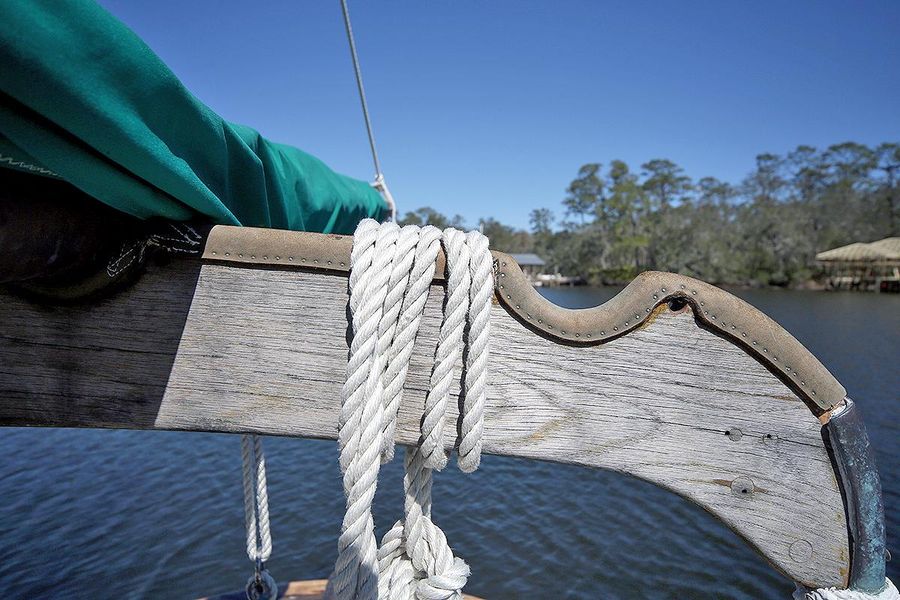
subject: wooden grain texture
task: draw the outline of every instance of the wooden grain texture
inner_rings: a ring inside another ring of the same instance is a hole
[[[523,322],[550,337],[577,343],[596,343],[610,340],[641,325],[657,306],[676,297],[691,304],[697,317],[707,328],[733,340],[753,353],[757,360],[774,372],[819,415],[833,409],[845,399],[846,391],[817,358],[787,331],[756,308],[724,290],[695,279],[674,273],[648,271],[641,273],[612,299],[601,306],[584,309],[570,309],[557,306],[539,295],[512,256],[493,250],[497,280],[496,292],[500,301]],[[349,236],[219,225],[210,231],[202,258],[224,263],[269,268],[311,267],[331,271],[349,271],[353,238]],[[443,280],[445,268],[443,252],[439,252],[436,261],[435,280]]]
[[[495,305],[485,442],[486,452],[607,468],[640,477],[683,495],[715,514],[791,578],[815,587],[845,584],[849,560],[846,522],[840,494],[816,418],[788,388],[740,348],[698,327],[689,310],[675,313],[663,307],[645,327],[598,347],[568,346],[534,334]],[[180,263],[148,277],[124,296],[91,308],[41,308],[7,297],[0,308],[5,326],[0,339],[0,423],[180,429],[334,438],[347,357],[347,281],[343,275],[204,264],[185,320],[182,303],[161,302],[175,287],[189,285],[195,276],[190,263]],[[436,286],[428,304],[401,411],[397,437],[404,443],[415,442],[440,318],[441,292]],[[174,360],[172,342],[180,322],[185,324]],[[454,446],[454,427],[449,426],[445,443]],[[447,422],[456,423],[455,409]]]
[[[110,298],[88,305],[54,306],[36,303],[8,294],[0,294],[0,425],[145,428],[153,428],[184,327],[200,268],[199,261],[180,261],[167,268],[153,268],[136,285]]]

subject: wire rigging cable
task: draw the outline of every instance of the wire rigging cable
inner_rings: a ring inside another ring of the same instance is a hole
[[[389,207],[391,220],[396,220],[396,204],[386,184],[378,155],[365,92],[357,50],[348,8],[347,0],[341,0],[341,5],[357,86],[368,138],[375,170],[375,178],[373,185],[383,196]]]

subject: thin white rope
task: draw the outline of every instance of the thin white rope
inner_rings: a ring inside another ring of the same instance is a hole
[[[375,177],[372,185],[381,193],[389,208],[390,221],[396,221],[396,204],[387,186],[381,167],[370,117],[355,40],[348,8],[347,0],[341,0],[341,7],[351,55],[358,91],[375,171]]]
[[[835,588],[827,588],[812,590],[807,590],[799,585],[793,596],[794,600],[900,600],[900,593],[890,580],[886,578],[885,583],[885,587],[879,594],[868,594],[863,592],[851,590],[843,590]]]
[[[351,256],[350,299],[352,337],[339,426],[340,463],[343,472],[347,504],[335,570],[329,582],[329,593],[339,600],[413,599],[436,600],[460,599],[470,570],[464,561],[454,556],[441,529],[431,521],[433,469],[427,463],[439,455],[445,461],[442,424],[446,415],[453,364],[458,359],[466,322],[468,328],[467,375],[465,379],[460,438],[467,441],[465,455],[460,455],[461,468],[474,471],[480,458],[486,376],[486,359],[490,301],[493,285],[492,261],[485,236],[447,230],[442,234],[433,227],[403,227],[366,220],[358,227]],[[435,261],[441,237],[447,254],[448,294],[432,378],[441,387],[436,394],[428,393],[420,446],[406,451],[404,485],[405,493],[404,518],[392,527],[373,556],[374,525],[370,511],[381,460],[393,455],[393,433],[412,349],[421,321],[435,268]],[[426,438],[434,442],[425,449]]]
[[[372,185],[375,189],[380,192],[388,207],[389,215],[389,220],[393,221],[397,221],[397,210],[396,203],[388,187],[383,174],[380,173],[376,175]]]
[[[241,436],[243,485],[246,532],[246,548],[248,556],[254,564],[254,573],[247,582],[247,596],[252,600],[267,598],[274,598],[277,594],[277,586],[264,566],[272,554],[272,541],[270,529],[265,459],[260,436],[253,434],[245,434]]]
[[[243,481],[245,516],[245,521],[247,532],[247,554],[251,561],[266,561],[271,557],[272,545],[269,518],[265,458],[263,452],[261,439],[256,434],[245,434],[241,436],[243,473]]]

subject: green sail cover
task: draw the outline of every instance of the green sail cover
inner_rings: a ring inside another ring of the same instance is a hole
[[[91,0],[2,0],[0,8],[0,165],[44,176],[58,176],[106,204],[140,218],[159,217],[183,221],[203,214],[218,223],[349,234],[364,217],[383,218],[388,210],[380,195],[368,183],[337,174],[316,158],[292,147],[271,142],[252,129],[225,121],[188,92],[166,65],[127,27]]]

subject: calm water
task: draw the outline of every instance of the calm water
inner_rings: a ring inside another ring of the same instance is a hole
[[[0,432],[0,594],[9,598],[187,598],[241,588],[251,569],[244,553],[238,436],[152,432],[8,429]],[[465,476],[451,468],[437,477],[435,515],[456,550],[474,569],[467,591],[495,600],[506,598],[788,598],[793,587],[712,517],[682,499],[640,481],[602,471],[487,456],[476,474]],[[863,409],[877,455],[885,493],[889,541],[897,557],[900,532],[900,382],[900,297],[770,291],[737,291],[788,328],[830,367]],[[334,442],[266,438],[275,553],[270,568],[278,580],[325,577],[332,567],[343,502]],[[402,505],[400,464],[383,468],[375,522],[390,526]],[[592,306],[614,295],[615,289],[579,288],[544,291],[556,302],[572,307]],[[887,567],[894,582],[900,582],[900,559]]]

